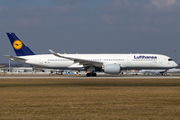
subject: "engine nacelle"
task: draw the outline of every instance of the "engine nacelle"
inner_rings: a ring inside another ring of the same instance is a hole
[[[120,68],[121,68],[120,64],[106,64],[108,65],[104,65],[102,68],[102,69],[105,73],[112,74],[119,74],[120,72]]]

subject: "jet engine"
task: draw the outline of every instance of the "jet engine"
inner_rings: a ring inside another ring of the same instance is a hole
[[[121,68],[120,64],[106,64],[108,65],[104,65],[102,68],[103,71],[108,74],[119,74],[120,72],[120,68]]]

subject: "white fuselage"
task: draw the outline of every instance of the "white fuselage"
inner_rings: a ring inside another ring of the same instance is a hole
[[[169,57],[164,55],[156,54],[60,54],[67,57],[82,59],[86,60],[99,62],[103,64],[103,65],[112,64],[120,64],[121,68],[121,70],[124,69],[168,69],[172,68],[177,67],[177,64]],[[33,65],[47,68],[62,69],[67,69],[82,70],[86,70],[86,67],[89,67],[89,65],[83,64],[78,63],[71,60],[57,57],[52,54],[45,54],[43,55],[36,55],[22,56],[18,58],[21,58],[26,59],[25,63]],[[98,64],[93,66],[97,67],[102,67],[102,65]],[[23,61],[18,61],[21,62]]]

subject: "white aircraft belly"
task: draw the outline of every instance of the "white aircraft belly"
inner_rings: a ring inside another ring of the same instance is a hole
[[[49,62],[41,64],[44,66],[51,67],[61,67],[59,68],[63,67],[62,68],[69,66],[70,66],[75,62],[71,61],[73,62],[67,61],[59,61],[55,62]]]

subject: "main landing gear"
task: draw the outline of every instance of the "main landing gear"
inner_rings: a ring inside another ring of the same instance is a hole
[[[97,74],[95,72],[95,67],[92,66],[87,69],[87,73],[86,76],[88,77],[92,76],[96,76]]]
[[[92,76],[96,76],[98,75],[94,72],[87,72],[86,76],[88,77]]]

